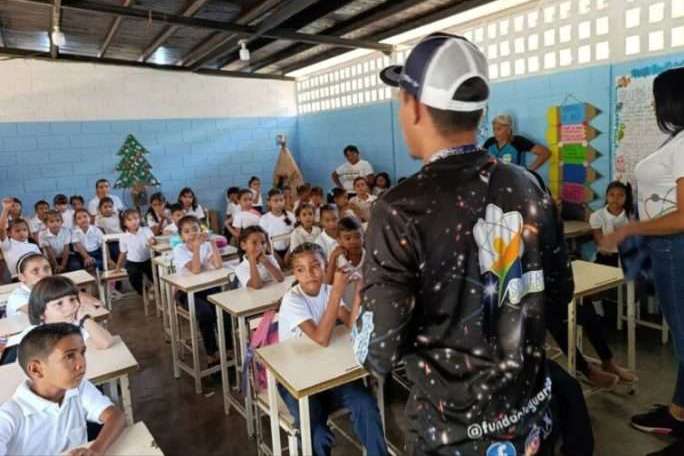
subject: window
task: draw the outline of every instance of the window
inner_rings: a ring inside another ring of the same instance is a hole
[[[497,79],[498,77],[498,64],[494,63],[495,64],[490,64],[488,70],[490,79]]]
[[[665,4],[661,2],[662,3],[657,3],[649,6],[649,23],[656,23],[661,21],[664,19],[665,11]]]
[[[506,20],[500,21],[499,24],[499,33],[502,37],[503,36],[507,35],[509,31],[509,21],[507,18]]]
[[[607,34],[609,31],[609,20],[607,16],[597,18],[595,22],[596,24],[596,35],[601,36]]]
[[[510,63],[509,61],[505,61],[500,64],[500,76],[503,77],[509,77],[511,74],[511,68]]]
[[[582,40],[587,39],[591,37],[591,21],[587,20],[582,22],[578,24],[578,36],[580,40]]]
[[[638,54],[640,51],[640,35],[634,35],[632,36],[628,36],[625,40],[625,55],[631,55]]]
[[[555,20],[555,13],[556,11],[555,6],[551,6],[544,8],[544,23],[545,23],[549,24],[554,22]]]
[[[538,20],[538,16],[539,16],[537,11],[532,11],[528,13],[527,17],[528,27],[530,28],[534,28],[537,26]]]
[[[671,6],[671,17],[674,18],[678,18],[684,16],[684,2],[681,1],[683,0],[670,0],[672,1]]]
[[[549,52],[544,55],[544,69],[552,69],[556,67],[556,57],[555,52]]]
[[[641,7],[629,9],[625,12],[625,27],[629,29],[630,28],[638,27],[640,24],[640,15]]]
[[[679,26],[681,27],[676,27],[671,30],[671,44],[673,47],[680,46],[684,45],[684,26]]]
[[[570,1],[565,1],[559,5],[559,16],[561,20],[567,19],[570,17],[572,9],[572,2]]]
[[[535,33],[528,36],[528,50],[533,51],[537,50],[539,46],[539,39],[538,34]]]
[[[525,51],[525,39],[522,37],[520,37],[515,39],[514,44],[514,52],[517,54],[526,52]]]
[[[520,32],[524,30],[525,18],[524,16],[518,16],[514,18],[514,31],[516,32]]]
[[[595,46],[595,56],[596,60],[604,60],[609,58],[610,54],[609,47],[609,43],[606,41],[598,43]]]
[[[581,14],[586,14],[590,12],[591,10],[591,0],[578,0],[578,12]]]
[[[502,41],[499,45],[499,53],[501,57],[505,57],[509,55],[510,55],[510,42],[508,41]]]
[[[527,69],[529,73],[537,72],[539,69],[539,60],[538,56],[532,56],[527,59]]]
[[[560,66],[567,66],[571,65],[573,61],[572,56],[572,49],[567,48],[565,49],[561,49],[559,52],[559,62]]]
[[[591,61],[591,45],[585,45],[578,48],[578,63],[582,64],[587,63]]]
[[[544,32],[544,46],[547,47],[555,45],[555,29],[551,29]]]
[[[492,23],[487,26],[487,37],[490,39],[496,38],[497,34],[497,27],[496,23]]]
[[[568,24],[567,25],[561,26],[559,30],[559,42],[562,43],[566,43],[571,41],[572,39],[572,25]]]
[[[525,72],[526,65],[525,64],[525,59],[520,58],[522,59],[516,59],[514,65],[515,75],[523,75]]]
[[[649,51],[656,51],[664,49],[664,31],[655,31],[649,33],[649,40],[648,38],[649,46]]]

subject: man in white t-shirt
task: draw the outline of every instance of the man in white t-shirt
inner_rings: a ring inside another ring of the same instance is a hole
[[[110,182],[106,179],[99,179],[96,183],[96,196],[90,200],[87,207],[88,211],[93,217],[98,214],[98,210],[100,199],[106,197],[110,197],[114,204],[115,212],[121,212],[125,207],[119,197],[110,193]]]
[[[349,194],[354,194],[354,180],[359,177],[365,177],[371,186],[374,178],[374,171],[370,163],[360,159],[360,153],[358,149],[355,145],[348,145],[343,151],[347,161],[338,167],[332,174],[332,179],[336,186],[340,188],[344,188]]]

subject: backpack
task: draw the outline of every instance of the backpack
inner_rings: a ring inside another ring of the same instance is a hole
[[[250,364],[254,363],[255,381],[255,386],[256,392],[263,390],[267,387],[266,372],[264,368],[254,360],[256,350],[260,348],[278,343],[278,322],[274,320],[277,313],[274,309],[263,314],[262,318],[257,328],[251,336],[249,345],[246,351],[244,363],[245,368],[242,373],[242,392],[246,391],[247,382],[249,381],[249,368]]]

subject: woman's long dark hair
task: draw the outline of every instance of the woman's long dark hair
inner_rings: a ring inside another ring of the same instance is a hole
[[[675,136],[684,129],[684,68],[673,68],[658,75],[655,79],[653,85],[653,92],[655,104],[655,111],[657,123],[662,132]]]

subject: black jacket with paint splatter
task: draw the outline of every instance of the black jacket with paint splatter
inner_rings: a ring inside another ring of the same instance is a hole
[[[436,160],[382,196],[373,209],[367,233],[362,312],[355,329],[355,350],[358,358],[371,371],[385,376],[403,362],[408,377],[413,384],[406,410],[411,423],[410,442],[416,454],[485,454],[490,446],[513,444],[522,455],[526,445],[533,445],[534,436],[550,431],[547,413],[550,385],[544,366],[545,306],[566,306],[573,293],[572,271],[565,252],[562,231],[552,199],[538,177],[520,167],[493,162],[483,150]]]

